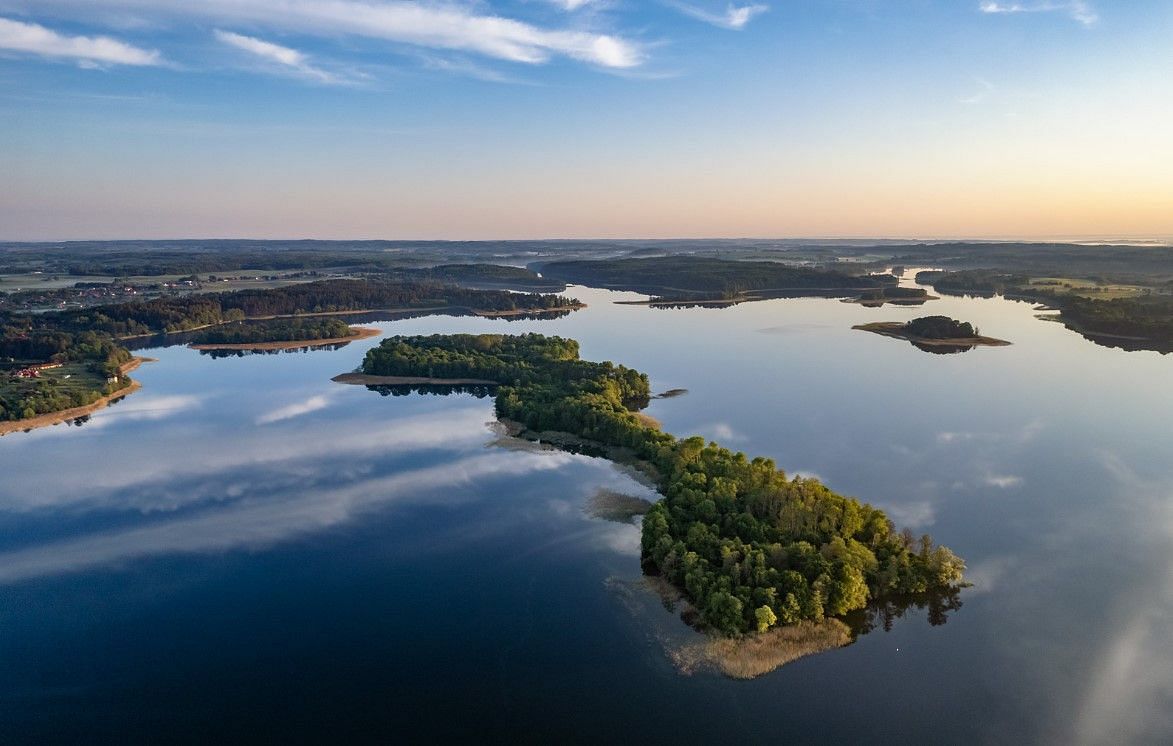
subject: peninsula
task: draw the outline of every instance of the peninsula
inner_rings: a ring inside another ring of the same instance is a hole
[[[847,643],[839,618],[876,600],[956,588],[961,582],[964,562],[926,536],[916,539],[907,531],[898,532],[883,511],[832,491],[815,479],[786,476],[769,458],[751,458],[696,437],[680,439],[647,422],[637,412],[650,400],[648,376],[621,365],[580,360],[578,342],[556,336],[460,335],[393,336],[368,352],[361,367],[361,375],[496,382],[497,417],[519,423],[530,433],[568,432],[574,444],[593,443],[613,458],[623,455],[641,462],[665,498],[649,508],[642,526],[642,554],[647,572],[660,575],[687,600],[697,625],[719,638],[783,641],[795,636],[772,634],[770,630],[802,625],[803,655]],[[796,656],[779,655],[779,664]]]

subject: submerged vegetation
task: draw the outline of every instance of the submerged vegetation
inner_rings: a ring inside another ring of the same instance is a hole
[[[460,334],[392,337],[368,352],[361,369],[367,375],[486,379],[497,382],[496,410],[499,417],[519,422],[531,431],[561,431],[604,446],[624,449],[650,465],[664,499],[650,508],[643,522],[642,549],[648,568],[659,572],[688,598],[706,628],[728,637],[847,614],[878,598],[953,588],[961,581],[964,564],[948,549],[934,545],[931,539],[897,531],[882,510],[837,494],[813,478],[788,478],[769,458],[751,458],[696,437],[680,439],[647,424],[636,413],[649,400],[648,376],[618,364],[580,360],[577,341],[557,337]]]

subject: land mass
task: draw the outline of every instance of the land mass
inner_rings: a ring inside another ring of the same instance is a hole
[[[720,306],[775,297],[810,296],[839,297],[896,285],[895,277],[880,275],[853,275],[841,271],[792,266],[772,261],[738,261],[692,256],[667,256],[642,259],[625,259],[586,261],[561,261],[537,263],[530,266],[547,277],[578,284],[643,293],[657,297],[650,301],[634,302],[666,307],[683,304]]]
[[[222,330],[197,337],[188,347],[203,351],[224,350],[243,350],[247,351],[295,349],[343,344],[362,339],[370,338],[381,334],[381,329],[366,327],[352,327],[334,318],[316,323],[300,323],[292,326],[282,325],[275,327],[252,325],[243,334]]]
[[[882,510],[837,494],[815,479],[786,476],[769,458],[749,458],[698,437],[679,439],[642,420],[637,413],[649,400],[648,376],[618,364],[581,361],[575,340],[530,334],[391,337],[367,352],[361,371],[368,376],[496,382],[495,406],[498,417],[520,423],[530,433],[569,433],[570,448],[584,443],[625,451],[646,464],[664,499],[650,507],[642,525],[642,553],[647,573],[661,576],[695,608],[695,623],[719,639],[753,640],[772,629],[823,624],[893,596],[952,590],[960,585],[965,563],[929,538],[898,532]],[[812,637],[806,631],[792,633],[833,647],[844,643],[841,634],[826,634],[833,626]]]
[[[21,432],[54,425],[86,417],[122,399],[141,388],[141,383],[127,378],[125,384],[85,405],[58,410],[19,420],[0,421],[0,436],[15,432]],[[136,357],[119,367],[120,373],[124,376],[146,362],[155,362],[152,358]]]
[[[0,312],[0,421],[23,423],[15,429],[25,429],[34,419],[47,415],[60,419],[74,419],[73,411],[102,402],[132,384],[121,368],[131,360],[127,339],[201,330],[193,342],[205,349],[273,349],[345,342],[357,338],[343,321],[324,317],[370,308],[393,307],[501,315],[507,318],[534,313],[566,313],[583,305],[574,299],[556,295],[483,290],[421,282],[334,280],[267,289],[155,299],[39,313]],[[243,324],[248,319],[269,319],[263,323]]]
[[[875,322],[852,326],[853,329],[866,331],[890,337],[907,340],[917,345],[947,347],[951,348],[960,347],[971,348],[975,346],[1006,346],[1012,344],[1007,341],[980,335],[970,324],[956,321],[945,317],[924,317],[908,322]]]

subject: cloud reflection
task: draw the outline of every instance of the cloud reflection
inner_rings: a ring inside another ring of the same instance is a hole
[[[203,511],[195,515],[183,514],[143,526],[113,530],[0,554],[0,584],[8,584],[151,556],[182,553],[214,553],[238,550],[255,550],[353,520],[359,515],[399,503],[457,502],[471,499],[470,493],[453,488],[503,476],[515,477],[562,467],[576,457],[567,454],[493,451],[430,467],[409,470],[332,489],[309,488],[293,494],[282,492],[280,498],[244,499],[234,504]]]

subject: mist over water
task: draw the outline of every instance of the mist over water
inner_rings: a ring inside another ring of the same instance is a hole
[[[144,388],[79,427],[60,426],[0,438],[0,729],[7,740],[326,739],[443,739],[720,741],[1161,742],[1173,739],[1173,401],[1168,392],[1173,356],[1099,347],[1015,301],[945,297],[921,307],[870,308],[818,298],[773,300],[719,309],[659,309],[613,303],[641,296],[574,287],[588,309],[546,322],[435,316],[377,323],[387,334],[532,331],[578,338],[584,358],[615,361],[649,373],[654,392],[687,388],[685,395],[653,400],[647,411],[676,435],[700,434],[880,506],[901,526],[928,533],[967,560],[973,584],[942,626],[917,609],[844,649],[802,660],[749,683],[677,674],[662,652],[663,637],[692,634],[654,599],[615,591],[639,587],[638,526],[593,519],[583,510],[599,488],[652,498],[648,489],[605,460],[503,444],[491,426],[493,400],[468,394],[389,396],[329,379],[356,366],[378,338],[305,353],[215,358],[178,346],[144,351],[159,360],[134,373]],[[950,315],[1014,345],[939,356],[850,326],[931,314]]]

